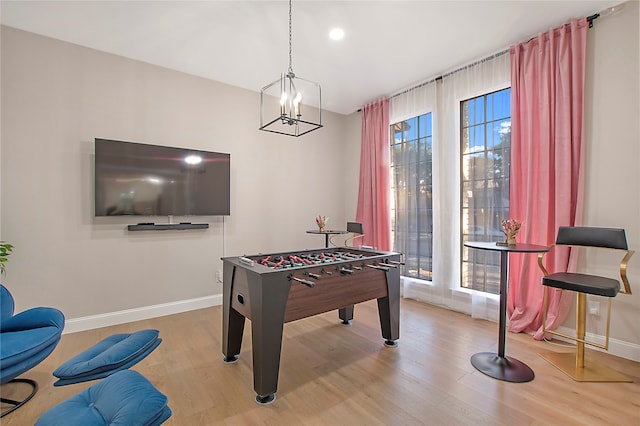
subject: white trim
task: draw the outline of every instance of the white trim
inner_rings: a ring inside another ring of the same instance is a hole
[[[216,294],[211,296],[156,305],[90,316],[70,319],[65,320],[65,328],[63,334],[67,334],[126,323],[195,310],[220,305],[222,304],[222,294]]]

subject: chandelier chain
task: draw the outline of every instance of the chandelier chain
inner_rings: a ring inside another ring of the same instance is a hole
[[[292,0],[289,0],[289,67],[288,72],[293,75],[292,62]]]

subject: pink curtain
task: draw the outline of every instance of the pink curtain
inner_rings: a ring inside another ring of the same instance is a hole
[[[389,129],[389,99],[382,99],[363,107],[362,112],[362,127],[359,186],[356,221],[362,223],[364,235],[361,244],[372,246],[382,250],[390,250],[390,178],[389,174],[390,162]]]
[[[510,217],[524,222],[518,241],[544,245],[553,244],[560,225],[580,225],[582,220],[583,190],[583,114],[587,21],[584,17],[510,48],[511,68],[511,100],[512,116],[510,186]],[[510,261],[510,288],[508,294],[509,331],[531,333],[538,340],[543,338],[542,323],[543,287],[541,283],[542,274],[531,255],[512,254]],[[571,302],[571,294],[550,292],[547,321],[547,328],[554,329],[563,323]],[[555,249],[544,258],[551,271],[566,271],[575,268],[576,259],[572,259],[568,250]]]

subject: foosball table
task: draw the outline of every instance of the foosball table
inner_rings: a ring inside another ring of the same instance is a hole
[[[343,324],[349,324],[353,318],[355,304],[377,298],[381,330],[386,346],[395,347],[399,338],[400,266],[401,262],[399,253],[343,247],[329,249],[309,250],[293,253],[283,253],[223,258],[223,348],[224,362],[237,362],[241,348],[245,319],[251,319],[254,387],[257,403],[268,404],[274,400],[277,387],[284,323],[293,321],[337,309]]]

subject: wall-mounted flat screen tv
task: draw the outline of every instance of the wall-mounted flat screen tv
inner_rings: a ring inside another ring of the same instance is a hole
[[[95,138],[95,216],[137,215],[142,216],[181,216],[230,215],[230,154]]]

